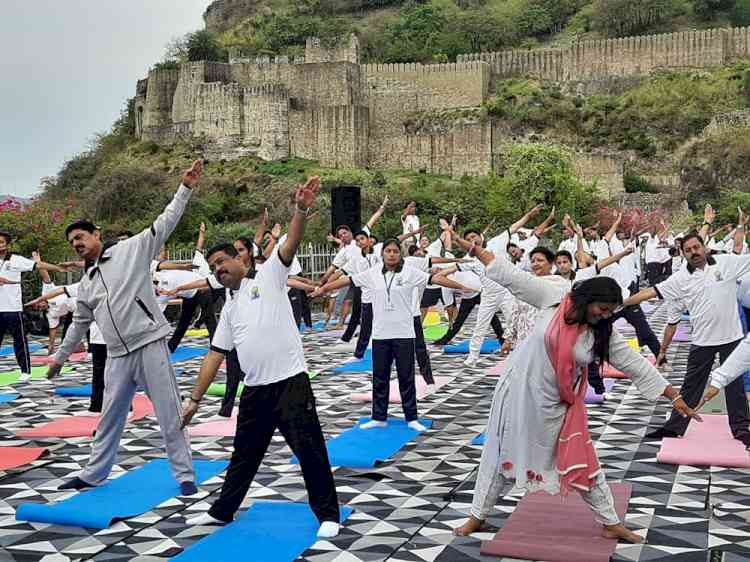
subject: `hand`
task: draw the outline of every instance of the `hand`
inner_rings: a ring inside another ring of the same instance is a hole
[[[528,213],[529,218],[532,218],[539,214],[543,209],[543,205],[540,204],[536,206]]]
[[[50,380],[54,378],[60,374],[63,365],[58,363],[51,363],[48,367],[46,377]]]
[[[0,277],[0,285],[11,284],[13,284],[13,282],[4,277]]]
[[[73,271],[85,267],[85,263],[77,261],[69,261],[63,262],[58,264],[58,266],[66,271]]]
[[[623,253],[626,255],[629,255],[634,253],[635,249],[633,245],[631,244],[627,247],[625,248]]]
[[[682,398],[681,398],[673,404],[673,408],[684,418],[689,418],[694,419],[699,422],[703,422],[701,416],[698,414],[686,404]]]
[[[696,409],[696,410],[700,410],[706,403],[711,401],[715,397],[717,396],[720,391],[720,389],[713,386],[709,386],[702,400]]]
[[[666,351],[662,350],[660,350],[657,356],[656,361],[656,366],[657,368],[663,365],[666,361]]]
[[[190,169],[184,172],[182,179],[182,184],[186,186],[191,188],[197,185],[203,173],[203,160],[195,160]]]
[[[451,228],[453,228],[456,226],[457,222],[457,216],[453,214],[452,219],[450,225]]]
[[[190,422],[193,417],[197,412],[199,404],[191,399],[189,399],[184,406],[181,421],[180,429],[183,430]]]
[[[389,200],[389,196],[387,195],[386,195],[383,200],[382,204],[381,205],[381,209],[385,210],[388,204]]]
[[[201,222],[199,228],[199,232],[200,234],[205,235],[206,230],[206,226],[204,222]]]
[[[315,287],[315,288],[310,295],[310,298],[317,298],[324,295],[325,293],[322,286],[317,286],[319,287]]]
[[[263,212],[262,222],[263,224],[267,224],[269,220],[269,216],[268,209],[266,208],[264,208],[264,214]]]
[[[503,344],[500,350],[500,354],[503,355],[507,355],[511,350],[513,346],[512,341],[508,339],[506,339]]]
[[[329,234],[326,236],[326,240],[331,243],[336,242],[338,242],[338,239],[331,234]]]
[[[309,221],[313,220],[315,218],[320,214],[319,211],[314,211],[316,212],[312,213],[306,217],[306,220]]]
[[[313,176],[303,185],[298,186],[295,195],[295,202],[299,208],[310,209],[314,204],[320,189],[320,176]]]
[[[173,289],[160,289],[158,290],[160,295],[168,297],[173,298],[178,296],[179,292],[177,288]]]
[[[750,217],[748,214],[744,213],[742,209],[738,205],[739,218],[738,222],[740,226],[746,226]]]
[[[713,208],[710,204],[707,204],[704,210],[704,222],[709,223],[713,223],[714,219],[715,221],[716,214],[715,210]]]
[[[28,307],[35,308],[45,301],[42,296],[32,300],[28,302],[23,305],[24,307]]]
[[[271,234],[274,239],[278,240],[281,234],[281,226],[279,223],[275,223],[271,231]]]

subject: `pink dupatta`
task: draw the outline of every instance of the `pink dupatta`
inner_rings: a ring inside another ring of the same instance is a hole
[[[547,328],[545,335],[545,346],[556,374],[561,400],[568,406],[558,439],[557,454],[557,469],[560,480],[560,493],[564,496],[573,488],[585,491],[589,491],[601,470],[589,432],[585,397],[588,385],[585,368],[577,368],[574,349],[579,335],[585,330],[584,326],[567,324],[565,320],[566,314],[574,306],[569,292],[564,298]],[[576,378],[581,379],[576,389]]]

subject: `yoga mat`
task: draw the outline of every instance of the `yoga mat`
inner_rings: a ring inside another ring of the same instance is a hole
[[[589,385],[585,398],[585,404],[600,404],[604,402],[604,396],[595,393],[593,388]],[[611,391],[614,386],[615,382],[612,378],[608,378],[603,380],[605,388],[606,393],[612,392]]]
[[[157,459],[150,462],[102,485],[76,494],[65,500],[48,504],[28,503],[20,504],[16,510],[16,520],[21,521],[29,521],[95,529],[105,529],[115,521],[126,519],[146,512],[167,500],[180,495],[179,483],[175,481],[166,459]],[[193,464],[196,474],[197,485],[221,473],[228,466],[228,461],[216,461],[194,460]]]
[[[681,316],[681,321],[686,322],[690,322],[690,315],[688,314],[684,314],[684,312]]]
[[[202,423],[189,427],[189,434],[194,437],[226,437],[235,435],[237,420],[236,409],[231,418],[224,418],[217,420]]]
[[[223,397],[226,392],[226,384],[220,383],[211,384],[207,390],[206,394],[210,396],[214,396]],[[244,387],[242,383],[238,387],[237,396],[241,393]]]
[[[606,378],[619,379],[625,379],[629,378],[629,377],[608,363],[605,364],[602,370],[602,377],[606,379]],[[656,362],[656,357],[651,356],[646,359],[654,366]]]
[[[703,423],[691,420],[685,435],[681,438],[664,438],[656,461],[667,464],[703,465],[712,466],[750,468],[750,456],[741,442],[733,438],[728,423],[728,416],[720,415],[702,415]]]
[[[191,360],[200,357],[202,357],[208,353],[208,347],[201,347],[179,346],[171,355],[171,362],[173,363]]]
[[[423,332],[425,340],[432,342],[437,340],[443,337],[447,333],[449,328],[447,324],[441,324],[436,326],[431,326],[423,328]]]
[[[688,342],[692,341],[692,337],[689,331],[685,325],[682,324],[678,326],[672,341],[677,342]]]
[[[54,391],[56,395],[67,397],[90,397],[92,394],[92,385],[83,385],[85,386],[65,387],[58,388]]]
[[[360,425],[371,420],[368,416],[360,419],[356,426],[331,439],[326,443],[330,464],[334,466],[357,468],[373,468],[378,461],[384,461],[388,459],[405,445],[417,437],[421,433],[407,427],[406,420],[388,417],[388,427],[383,428],[361,429]],[[432,420],[420,419],[420,423],[429,429],[432,425]],[[294,455],[290,462],[298,465],[298,459]]]
[[[482,432],[474,438],[471,442],[472,445],[484,445],[485,441],[485,436],[484,432]]]
[[[528,560],[544,560],[548,562],[608,562],[617,547],[617,539],[604,539],[601,535],[602,526],[595,521],[589,508],[578,493],[573,492],[564,499],[542,492],[537,492],[526,495],[492,540],[482,542],[481,554]],[[631,485],[624,483],[610,483],[617,513],[623,521],[631,493]]]
[[[640,353],[641,348],[640,346],[637,338],[630,338],[632,339],[627,339],[627,342],[630,347],[636,351]]]
[[[319,332],[318,335],[324,337],[334,337],[339,338],[344,334],[345,330],[341,329],[341,330],[334,329],[336,330],[331,330]]]
[[[70,416],[56,419],[50,422],[37,426],[30,430],[16,431],[17,436],[31,439],[50,438],[89,437],[93,435],[99,422],[100,416],[88,415]],[[135,395],[133,402],[133,409],[127,421],[137,421],[147,416],[154,415],[153,405],[147,397],[140,395]]]
[[[14,393],[8,393],[6,394],[0,394],[0,404],[10,402],[18,398],[20,394]]]
[[[30,463],[36,460],[48,450],[45,448],[19,447],[0,447],[0,470],[6,470],[19,467]]]
[[[0,373],[0,386],[6,386],[18,383],[21,375],[20,369],[15,369],[17,370]],[[37,380],[46,379],[47,371],[47,367],[32,367],[32,373],[31,380]],[[63,367],[61,374],[72,372],[72,368],[68,367]]]
[[[505,365],[505,360],[501,360],[489,369],[488,369],[486,373],[491,376],[500,376],[504,373]]]
[[[31,359],[32,365],[48,365],[54,362],[55,355],[50,356],[49,355],[45,356],[32,356]],[[86,362],[89,358],[89,354],[86,352],[72,353],[66,362],[67,363],[75,363]]]
[[[421,376],[416,376],[415,381],[417,399],[422,400],[429,395],[427,384]],[[389,400],[390,404],[401,404],[400,388],[397,379],[391,381],[390,387]],[[364,393],[355,393],[351,395],[350,399],[355,402],[372,402],[372,391]],[[439,389],[449,383],[452,379],[449,377],[435,377],[435,390]]]
[[[255,560],[265,562],[290,562],[296,559],[306,550],[318,541],[317,532],[320,524],[308,505],[299,503],[259,501],[254,503],[233,522],[219,529],[173,558],[182,562],[214,560]],[[354,510],[346,506],[340,506],[340,522],[344,522]]]
[[[372,372],[373,368],[372,359],[372,350],[367,350],[363,359],[348,362],[334,369],[333,372],[337,373],[348,372]]]
[[[318,321],[313,323],[313,324],[310,328],[304,324],[300,324],[299,329],[300,333],[308,332],[313,331],[319,331],[325,328],[325,321]]]
[[[429,327],[436,326],[441,324],[441,319],[439,313],[434,311],[428,312],[423,321],[423,327]]]
[[[7,345],[0,347],[0,356],[14,355],[15,353],[13,345]],[[44,347],[38,343],[28,343],[28,349],[29,353],[33,353],[42,349]]]
[[[453,354],[468,354],[470,343],[468,339],[458,344],[445,346],[443,350],[444,353]],[[485,340],[481,347],[480,354],[490,354],[499,351],[501,344],[498,340],[494,339],[489,340]]]
[[[204,328],[202,329],[192,329],[185,331],[185,335],[189,337],[208,337],[209,333],[208,329]]]

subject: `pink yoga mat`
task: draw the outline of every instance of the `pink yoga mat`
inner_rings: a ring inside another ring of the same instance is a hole
[[[490,376],[499,376],[504,373],[505,365],[505,360],[501,360],[494,365],[486,371],[486,374]]]
[[[36,460],[48,450],[45,448],[19,447],[0,447],[0,470],[6,470],[19,467],[30,463]]]
[[[677,342],[688,342],[692,341],[692,337],[689,333],[687,326],[681,325],[677,329],[674,336],[672,341]]]
[[[613,539],[606,539],[601,536],[602,526],[595,521],[590,510],[578,493],[572,492],[565,498],[550,495],[544,492],[538,492],[525,496],[507,521],[492,540],[482,542],[481,554],[486,555],[552,562],[609,562],[618,542]],[[626,483],[611,483],[617,515],[624,519],[632,487]]]
[[[89,437],[93,435],[99,423],[100,416],[86,415],[82,416],[70,416],[62,418],[37,426],[30,430],[20,431],[15,434],[20,437],[31,438],[50,438]],[[136,395],[133,400],[133,409],[127,421],[136,421],[148,416],[154,415],[153,405],[149,399],[142,395]]]
[[[589,386],[586,393],[585,402],[588,404],[599,404],[604,402],[604,396],[596,394],[591,386]],[[613,389],[615,382],[613,379],[604,379],[603,384],[604,382],[605,390],[608,394]]]
[[[52,356],[32,356],[31,359],[32,365],[46,365],[51,364],[54,360],[54,355]],[[68,362],[86,362],[89,358],[89,354],[85,352],[80,353],[74,353],[69,357]]]
[[[428,396],[428,392],[427,385],[421,376],[416,376],[415,381],[416,391],[418,400],[422,400]],[[394,404],[401,404],[400,389],[397,380],[392,380],[390,387],[389,403]],[[364,393],[355,393],[351,395],[350,399],[355,402],[372,402],[372,391]],[[439,389],[449,383],[452,379],[449,377],[435,377],[435,389]]]
[[[318,336],[327,337],[341,337],[344,333],[345,330],[329,330],[331,331],[327,331],[319,332],[317,334]]]
[[[728,416],[722,415],[702,415],[703,423],[691,420],[685,435],[681,438],[664,438],[657,458],[658,462],[669,464],[699,465],[750,468],[750,456],[741,442],[733,438],[728,423]]]
[[[236,429],[237,419],[235,410],[232,417],[220,420],[206,422],[193,426],[189,427],[189,435],[196,437],[219,437],[234,436]]]
[[[620,379],[629,378],[629,377],[611,365],[607,363],[603,366],[602,375],[605,379],[606,378]],[[647,358],[649,362],[654,366],[657,359],[652,356]]]

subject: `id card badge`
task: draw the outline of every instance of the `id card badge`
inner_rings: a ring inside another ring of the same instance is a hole
[[[386,311],[394,311],[397,309],[391,301],[387,301],[386,306]]]

